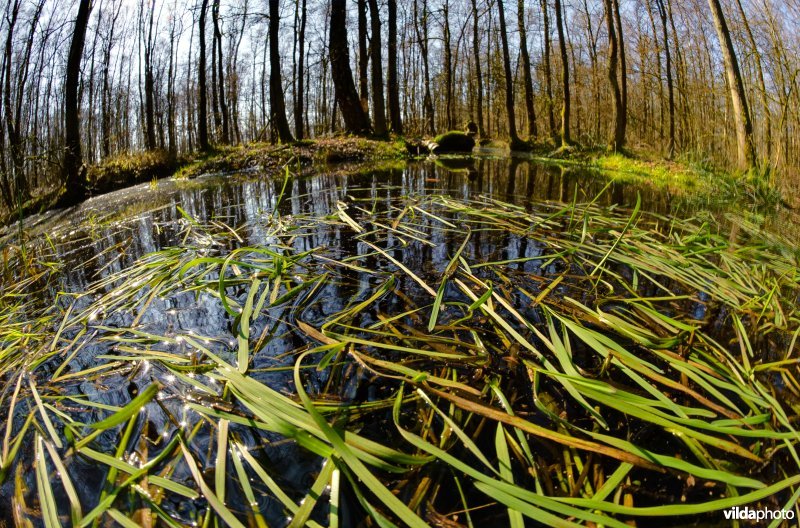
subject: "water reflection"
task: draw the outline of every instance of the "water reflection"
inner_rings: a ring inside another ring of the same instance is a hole
[[[181,245],[177,227],[185,214],[201,222],[217,221],[234,227],[245,226],[241,233],[246,244],[265,244],[267,233],[266,224],[278,201],[283,185],[283,180],[251,175],[209,177],[191,181],[164,181],[155,189],[144,185],[92,199],[70,215],[59,215],[30,229],[32,234],[48,233],[53,241],[57,259],[65,264],[62,287],[71,292],[85,289],[92,281],[125,268],[142,255],[165,247]],[[371,199],[377,202],[396,196],[437,193],[466,199],[484,195],[523,206],[542,201],[581,202],[593,200],[602,192],[598,202],[605,205],[634,206],[638,192],[642,197],[644,210],[664,214],[672,212],[672,198],[666,193],[650,188],[614,183],[597,174],[581,170],[543,165],[523,159],[447,158],[434,161],[412,162],[402,169],[371,169],[367,166],[353,171],[332,170],[291,179],[278,206],[280,215],[311,214],[321,216],[335,212],[337,202],[347,199]],[[315,241],[335,248],[344,241],[339,238]]]
[[[251,336],[266,336],[261,347],[253,347],[252,376],[278,390],[287,389],[291,382],[289,374],[271,369],[292,365],[294,358],[285,354],[306,345],[292,324],[299,319],[314,327],[348,305],[365,301],[396,268],[385,258],[379,258],[364,239],[357,239],[346,225],[301,225],[292,240],[275,238],[274,222],[293,217],[322,218],[337,212],[341,202],[356,223],[370,211],[382,211],[396,206],[396,198],[440,194],[466,200],[484,196],[535,209],[547,201],[597,201],[601,204],[631,207],[641,193],[645,209],[663,214],[671,211],[671,197],[655,191],[614,184],[597,174],[542,165],[523,159],[460,158],[410,163],[402,168],[363,167],[346,170],[336,168],[288,180],[251,174],[162,182],[155,188],[145,185],[93,199],[72,213],[55,215],[31,229],[32,234],[48,233],[52,245],[42,237],[36,243],[40,252],[55,251],[47,258],[63,263],[58,290],[80,293],[97,281],[129,269],[141,256],[170,247],[202,247],[202,238],[185,239],[186,223],[223,224],[236,232],[227,242],[233,246],[274,246],[278,243],[291,244],[294,254],[318,247],[327,248],[330,257],[359,256],[357,266],[386,274],[372,275],[347,269],[337,269],[337,280],[328,281],[309,299],[302,298],[268,309],[251,327]],[[105,327],[122,328],[136,324],[157,337],[196,333],[209,339],[208,346],[224,360],[235,363],[234,320],[209,293],[184,292],[151,299],[143,312],[97,314]],[[463,225],[455,229],[423,230],[416,240],[412,232],[381,228],[370,240],[423,277],[439,277],[464,239]],[[186,387],[169,383],[167,371],[155,365],[124,376],[115,374],[98,383],[84,380],[70,390],[90,400],[121,406],[155,378],[165,383],[165,396],[158,401],[174,416],[185,416]],[[282,487],[292,496],[302,497],[319,465],[319,460],[290,443],[278,443],[269,435],[258,436],[248,427],[233,426],[244,445],[257,447],[264,466],[283,476]],[[470,262],[509,261],[543,256],[544,249],[535,240],[504,231],[500,234],[476,228],[463,252]],[[376,322],[381,315],[413,313],[420,299],[430,300],[420,285],[405,274],[399,274],[396,294],[374,302],[374,309],[363,311],[353,324],[362,329]],[[349,365],[338,395],[343,400],[374,399],[379,388],[355,365]],[[63,373],[78,372],[98,364],[98,356],[114,352],[111,343],[90,343],[69,364]],[[548,277],[562,272],[560,261],[527,260],[509,263],[508,272]],[[93,503],[103,476],[83,464],[70,471],[81,477],[80,492],[88,505]],[[134,435],[172,431],[163,414],[149,414]],[[210,437],[198,436],[192,447],[196,459],[209,468],[214,462],[208,459]],[[310,388],[323,386],[333,371],[303,373]],[[271,522],[280,519],[282,509],[278,503],[260,505]],[[96,447],[103,452],[113,452],[116,436],[99,436]],[[103,418],[104,411],[89,410],[80,418],[88,423]],[[178,503],[167,508],[179,518],[186,504]],[[241,303],[248,292],[243,289],[228,294]],[[541,285],[529,278],[528,290],[536,294]],[[420,325],[410,317],[398,320],[398,325]],[[525,316],[539,323],[540,314],[526,311]],[[174,353],[192,354],[182,343]],[[314,272],[324,271],[325,261],[316,262]],[[231,504],[244,504],[242,497],[233,496]],[[179,483],[189,475],[174,474]],[[86,297],[78,302],[88,304],[94,300]]]

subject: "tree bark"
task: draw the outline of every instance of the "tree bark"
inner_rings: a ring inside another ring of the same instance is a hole
[[[443,46],[445,79],[445,109],[446,127],[449,131],[455,128],[453,93],[453,67],[449,13],[449,0],[445,0],[442,10],[443,20]]]
[[[728,27],[719,0],[708,0],[714,24],[722,51],[725,69],[729,87],[736,128],[738,165],[740,169],[749,170],[755,167],[756,157],[752,134],[752,124],[749,113],[745,91],[740,70]]]
[[[286,116],[285,105],[282,83],[279,47],[279,0],[269,0],[269,7],[270,11],[269,24],[270,68],[270,99],[271,119],[280,141],[284,143],[289,143],[294,141]]]
[[[513,80],[511,69],[508,43],[503,0],[497,0],[503,58],[503,64],[505,76],[505,101],[507,116],[510,143],[512,150],[519,147],[522,142],[517,135],[514,108],[514,103]]]
[[[597,41],[591,21],[591,16],[587,0],[583,0],[584,13],[586,18],[587,43],[589,44],[589,52],[592,75],[592,82],[594,109],[594,116],[593,123],[594,127],[593,134],[595,140],[599,140],[600,136],[600,90],[598,76],[598,62]]]
[[[533,83],[530,58],[527,45],[527,37],[525,19],[524,20],[525,9],[524,0],[518,0],[517,12],[518,26],[520,38],[520,53],[522,61],[526,108],[528,124],[528,135],[530,140],[537,136],[537,127],[534,100]]]
[[[665,53],[665,64],[667,81],[668,97],[668,109],[669,131],[667,151],[667,155],[668,159],[673,159],[675,152],[675,114],[674,93],[672,73],[671,55],[668,36],[667,19],[667,12],[664,4],[664,0],[656,0],[661,21],[664,45]]]
[[[618,43],[615,28],[612,0],[604,0],[604,6],[609,45],[608,71],[607,69],[609,83],[612,94],[612,110],[614,117],[614,125],[608,143],[608,149],[615,152],[623,148],[625,132],[623,122],[623,116],[624,112],[618,79]]]
[[[157,146],[156,143],[154,109],[154,85],[153,62],[154,41],[153,34],[155,4],[155,0],[151,0],[150,5],[147,29],[142,28],[142,37],[144,40],[144,54],[145,86],[145,145],[147,150],[155,150]],[[143,1],[140,8],[143,10],[145,5]],[[142,20],[146,14],[142,12]]]
[[[82,157],[80,137],[79,92],[80,68],[85,40],[86,31],[92,6],[91,0],[79,0],[77,15],[68,55],[64,92],[65,138],[65,146],[62,172],[62,176],[66,189],[59,201],[61,205],[73,205],[85,199],[88,193],[88,185],[85,168],[82,164]]]
[[[476,102],[478,134],[483,139],[486,135],[484,126],[483,105],[483,81],[481,63],[479,36],[479,17],[476,0],[472,0],[473,34],[473,58],[475,63],[476,79]]]
[[[569,67],[569,61],[564,30],[562,11],[561,0],[555,0],[555,6],[556,22],[559,44],[562,72],[562,90],[563,98],[561,116],[561,129],[560,134],[562,147],[571,144],[570,129],[570,105],[571,101],[570,92]]]
[[[303,114],[305,105],[304,96],[304,74],[305,66],[304,62],[305,46],[305,34],[307,14],[306,0],[299,0],[300,6],[300,29],[298,35],[298,45],[299,49],[298,62],[297,85],[296,102],[294,112],[295,130],[295,134],[298,140],[302,140],[304,136]]]
[[[397,53],[397,9],[396,0],[387,0],[388,8],[388,62],[387,81],[388,103],[390,125],[392,132],[399,135],[403,135],[403,129],[401,113],[398,80]]]
[[[8,24],[7,37],[3,59],[3,95],[2,100],[3,114],[9,139],[12,162],[12,171],[16,176],[17,168],[17,159],[21,157],[17,146],[19,135],[14,122],[11,92],[13,40],[14,30],[19,13],[20,1],[16,0],[10,6],[10,16],[6,13],[6,19]],[[14,201],[12,197],[11,184],[12,179],[5,168],[5,160],[3,160],[3,198],[9,208],[13,207]],[[4,156],[5,148],[0,153],[0,157]],[[4,132],[0,129],[0,141]],[[0,145],[0,147],[4,147],[4,140]],[[20,188],[16,185],[18,193]]]
[[[621,122],[619,126],[621,127],[621,142],[617,147],[618,150],[624,147],[627,127],[628,102],[627,77],[627,65],[625,51],[624,37],[620,13],[619,0],[613,0],[613,5],[614,21],[616,29],[617,44],[619,61],[619,78],[621,110],[620,115]]]
[[[177,23],[176,19],[172,19],[171,22],[169,36],[169,56],[167,78],[167,124],[168,140],[167,144],[169,155],[174,158],[177,151],[175,113],[175,81],[176,69],[175,45],[176,39]]]
[[[421,19],[418,15],[418,1],[414,0],[414,24],[418,43],[419,43],[423,64],[424,85],[423,102],[423,109],[425,116],[426,129],[427,133],[433,135],[436,129],[434,111],[430,90],[430,74],[428,48],[428,19],[427,0],[422,0],[422,14]]]
[[[198,71],[198,146],[201,151],[205,152],[210,150],[210,146],[208,138],[207,95],[206,76],[206,41],[205,37],[206,23],[206,15],[208,0],[201,0],[201,4],[199,18],[199,48]]]
[[[761,54],[758,49],[747,15],[745,13],[741,0],[736,0],[736,4],[738,8],[752,51],[756,66],[756,71],[759,84],[759,95],[763,113],[766,153],[765,158],[769,164],[771,159],[772,149],[772,135],[771,114],[769,106],[767,88],[765,80],[764,71]]]
[[[357,6],[358,12],[358,72],[359,94],[362,109],[365,115],[369,117],[369,101],[368,74],[369,56],[367,30],[367,0],[358,0]]]
[[[116,9],[114,15],[111,19],[109,32],[103,48],[103,83],[101,100],[101,149],[102,157],[106,158],[110,156],[111,148],[111,128],[112,128],[110,107],[112,102],[111,99],[111,88],[110,84],[111,70],[110,66],[111,62],[111,52],[113,45],[116,23],[120,13],[121,3],[116,5]]]
[[[214,32],[213,37],[216,43],[217,52],[216,57],[218,99],[221,118],[221,141],[224,145],[230,143],[229,118],[229,111],[226,103],[225,90],[225,80],[223,64],[222,36],[219,24],[220,0],[215,0],[212,8],[213,30]],[[214,63],[211,68],[215,68]]]
[[[551,137],[555,143],[558,136],[554,113],[552,85],[551,50],[551,44],[549,18],[547,0],[540,0],[540,6],[542,11],[543,21],[543,60],[545,80],[546,98],[546,106]]]
[[[344,119],[346,129],[350,133],[365,135],[369,133],[370,126],[366,115],[361,106],[354,82],[350,65],[346,24],[346,0],[331,0],[331,14],[329,34],[329,52],[331,64],[331,70],[336,96],[336,101]]]
[[[383,138],[387,137],[386,110],[384,98],[383,75],[383,66],[381,54],[381,42],[380,15],[377,4],[377,0],[368,0],[370,12],[371,32],[371,46],[370,46],[371,58],[373,117],[374,133],[377,137]]]

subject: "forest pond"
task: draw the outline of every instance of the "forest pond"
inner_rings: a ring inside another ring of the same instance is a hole
[[[800,392],[793,355],[799,290],[796,247],[736,215],[724,215],[724,228],[707,214],[656,188],[618,183],[599,173],[548,166],[519,158],[487,156],[333,167],[326,171],[265,177],[257,172],[159,181],[91,199],[75,210],[45,214],[27,224],[26,256],[40,262],[23,277],[5,269],[0,408],[5,430],[0,488],[0,520],[44,522],[121,516],[169,525],[206,525],[210,517],[232,525],[358,525],[364,518],[455,526],[543,522],[567,518],[612,526],[647,515],[648,526],[672,526],[684,503],[695,505],[693,520],[721,524],[723,508],[748,504],[781,509],[798,487],[795,422]],[[12,230],[3,244],[17,244]]]

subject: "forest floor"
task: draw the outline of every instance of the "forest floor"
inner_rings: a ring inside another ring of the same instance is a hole
[[[162,151],[116,156],[88,168],[88,177],[92,196],[166,177],[191,178],[210,173],[227,173],[258,168],[266,172],[278,172],[287,164],[298,163],[304,166],[324,166],[344,162],[394,162],[412,158],[404,140],[380,141],[354,137],[334,137],[277,145],[266,143],[219,147],[207,153],[175,158]],[[701,198],[713,197],[726,202],[743,202],[774,207],[780,205],[796,209],[800,204],[798,197],[782,198],[780,193],[761,179],[724,171],[705,162],[681,159],[669,161],[656,154],[641,150],[621,154],[608,152],[602,149],[572,148],[554,151],[550,145],[537,145],[531,154],[525,153],[524,157],[541,163],[594,170],[620,181],[649,184],[674,194],[691,195]],[[23,205],[22,216],[49,210],[57,200],[60,190],[55,188],[44,191]],[[12,211],[0,209],[0,225],[6,225],[17,220],[21,214],[19,210]],[[486,151],[508,153],[508,145],[501,141],[493,141],[483,145]]]

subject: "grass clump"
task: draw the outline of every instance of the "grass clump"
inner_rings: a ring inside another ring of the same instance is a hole
[[[177,169],[185,164],[187,160],[179,159],[163,150],[156,150],[133,154],[124,154],[112,157],[96,165],[89,166],[87,178],[94,193],[102,193],[138,183],[150,181],[174,173]]]
[[[525,517],[552,525],[601,525],[623,528],[631,521],[672,525],[723,523],[724,508],[797,508],[800,478],[796,424],[800,398],[794,336],[800,333],[798,251],[782,239],[757,237],[753,226],[732,217],[733,234],[701,220],[678,220],[587,204],[537,204],[530,210],[485,197],[467,200],[420,194],[378,202],[377,192],[358,197],[350,190],[326,215],[264,213],[257,226],[264,244],[248,247],[241,238],[248,226],[228,226],[183,215],[177,239],[183,244],[156,252],[42,312],[50,315],[24,326],[25,311],[11,310],[3,321],[2,406],[6,411],[2,467],[15,476],[9,501],[30,520],[71,516],[75,524],[118,521],[138,515],[163,524],[276,524],[341,526],[346,520],[424,526],[460,522],[476,525],[522,524]],[[187,331],[167,306],[228,320],[227,333],[210,335],[205,325]],[[301,484],[285,480],[280,458],[315,461],[313,473]],[[93,492],[73,493],[86,463],[103,468],[108,476]],[[98,399],[100,386],[115,395],[112,401]],[[270,496],[270,508],[256,498]]]

